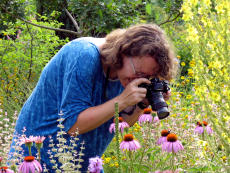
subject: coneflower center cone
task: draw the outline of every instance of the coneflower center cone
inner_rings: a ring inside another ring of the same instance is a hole
[[[150,108],[145,108],[144,110],[144,114],[150,114],[152,111],[152,109]]]
[[[118,117],[119,123],[120,123],[124,121],[122,117]],[[115,124],[115,117],[113,121]]]
[[[197,122],[198,127],[199,126],[201,126],[203,125],[199,122]]]
[[[35,160],[35,157],[33,156],[27,156],[23,159],[27,162],[31,162]]]
[[[171,133],[169,135],[168,133],[167,140],[169,142],[176,142],[177,140],[177,136],[175,134]]]
[[[0,170],[5,171],[9,168],[7,167],[0,167]]]
[[[209,124],[205,121],[203,121],[203,125],[206,126]]]
[[[125,135],[124,136],[124,141],[133,141],[134,140],[134,136],[131,134],[127,134]]]
[[[170,135],[170,131],[166,130],[162,130],[161,132],[161,136],[165,136],[164,137],[168,135],[169,133]]]

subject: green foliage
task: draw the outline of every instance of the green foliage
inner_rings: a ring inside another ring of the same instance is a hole
[[[69,10],[74,14],[81,29],[84,32],[83,35],[98,36],[102,36],[106,34],[115,28],[120,28],[129,26],[131,24],[135,23],[139,20],[138,16],[139,16],[138,6],[141,5],[142,2],[138,0],[133,1],[129,0],[114,1],[112,0],[108,1],[96,0],[70,0],[69,5]]]
[[[5,25],[4,21],[13,22],[13,23],[17,21],[16,20],[15,16],[19,16],[22,17],[24,16],[25,0],[1,0],[0,7],[0,31],[3,30],[7,28],[7,25]],[[13,14],[14,15],[9,15],[8,12]]]
[[[58,50],[59,47],[64,44],[68,40],[61,40],[55,35],[54,31],[43,29],[26,24],[19,21],[16,21],[15,25],[12,24],[10,29],[1,32],[7,39],[0,39],[0,75],[1,86],[0,95],[0,101],[3,105],[4,109],[11,113],[16,110],[20,110],[23,104],[30,94],[32,89],[34,88],[42,70],[45,65],[52,57]],[[43,25],[57,27],[61,24],[49,21],[49,23],[45,22],[38,22],[34,19],[33,22]],[[15,33],[17,33],[16,39],[14,40],[10,37]]]
[[[178,20],[181,18],[177,18],[180,16],[180,8],[183,1],[181,0],[168,0],[164,1],[160,0],[147,0],[149,1],[145,1],[145,11],[142,12],[142,20],[144,20],[148,22],[154,22],[160,25],[169,22],[171,22],[171,20]]]

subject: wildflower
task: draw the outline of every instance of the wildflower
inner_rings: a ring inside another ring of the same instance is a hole
[[[42,147],[43,141],[44,141],[46,137],[42,136],[43,137],[39,136],[37,136],[33,138],[34,143],[35,141],[36,146]]]
[[[16,38],[19,39],[20,38],[21,30],[19,28],[18,33]]]
[[[41,155],[40,150],[43,146],[43,142],[45,139],[45,137],[44,136],[40,137],[41,136],[38,136],[34,137],[34,141],[37,149],[38,149],[39,163],[41,160]]]
[[[144,112],[139,118],[139,120],[138,120],[140,125],[143,123],[147,122],[151,123],[153,118],[151,114],[152,110],[151,108],[146,108],[145,107]]]
[[[110,162],[111,161],[111,157],[106,157],[104,160],[105,165],[106,164]]]
[[[156,123],[160,121],[159,117],[156,115],[154,117],[153,123]]]
[[[123,133],[125,128],[129,128],[130,127],[127,122],[124,121],[122,117],[119,117],[119,121],[118,128],[121,133]],[[114,118],[114,123],[111,124],[109,128],[110,133],[115,132],[115,120]]]
[[[162,130],[161,133],[161,137],[158,139],[157,144],[160,145],[167,141],[167,137],[169,133],[170,135],[170,131],[166,130]]]
[[[89,161],[89,166],[88,169],[89,167],[89,172],[92,173],[100,173],[103,169],[102,164],[103,166],[103,160],[97,156],[98,157],[92,158],[90,158]]]
[[[20,140],[19,144],[22,145],[23,144],[28,145],[34,142],[34,137],[33,136],[29,136],[29,138],[27,138],[27,137],[23,135],[24,136],[20,137],[20,139],[18,140]]]
[[[169,135],[168,133],[167,140],[167,141],[162,144],[162,150],[164,151],[176,153],[177,152],[184,149],[184,148],[180,141],[178,139],[177,141],[177,136],[175,134],[171,133]]]
[[[124,134],[124,139],[120,144],[120,149],[124,151],[124,150],[131,151],[135,151],[140,148],[141,148],[141,147],[138,141],[136,140],[134,140],[134,136],[131,134],[126,134],[125,136]]]
[[[24,136],[20,137],[20,143],[19,141],[20,145],[25,144],[28,148],[30,157],[31,156],[32,156],[31,150],[32,144],[33,146],[34,137],[33,136],[29,136],[29,138],[28,138],[23,135]]]
[[[14,171],[9,169],[7,168],[9,167],[0,167],[0,173],[14,173]]]
[[[186,65],[185,62],[181,62],[181,66],[185,66]]]
[[[202,134],[204,132],[204,128],[205,128],[208,134],[214,133],[213,132],[213,131],[209,125],[208,127],[208,123],[205,121],[203,121],[203,125],[206,127],[203,127],[201,123],[199,122],[197,122],[197,125],[194,131],[199,134]]]
[[[18,173],[22,173],[29,172],[33,173],[37,172],[35,173],[40,173],[42,172],[42,168],[40,164],[37,160],[35,160],[34,156],[27,156],[24,158],[24,162],[20,165],[18,172]]]

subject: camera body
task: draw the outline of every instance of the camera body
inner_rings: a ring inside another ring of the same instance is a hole
[[[156,111],[159,118],[159,119],[163,119],[169,116],[170,113],[168,109],[168,106],[163,97],[163,93],[165,93],[170,90],[169,86],[167,81],[161,80],[158,78],[152,78],[150,81],[152,82],[149,84],[143,83],[138,86],[141,87],[148,89],[147,90],[147,92],[146,97],[151,106],[153,111]],[[139,107],[143,107],[142,104],[142,102],[141,102],[137,104]]]

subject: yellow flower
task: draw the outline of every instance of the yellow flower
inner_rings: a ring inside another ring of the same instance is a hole
[[[181,59],[181,56],[178,55],[177,58],[180,59]]]
[[[112,163],[108,166],[113,167],[114,167],[114,164]]]
[[[106,164],[110,162],[111,160],[111,158],[110,157],[106,157],[104,160],[105,165]]]
[[[171,116],[175,118],[176,116],[176,114],[172,114]]]
[[[228,159],[227,158],[226,156],[223,156],[222,159],[224,162]]]
[[[192,71],[188,71],[188,75],[192,77],[194,76],[194,72]]]
[[[185,81],[183,81],[180,83],[184,86],[185,85]]]
[[[193,97],[191,95],[187,95],[186,98],[187,99],[191,99]]]
[[[182,111],[186,111],[187,109],[183,107],[184,108],[181,108]]]
[[[181,66],[185,66],[186,65],[185,62],[181,62]]]
[[[119,166],[118,162],[116,162],[115,161],[114,166],[118,168]]]
[[[186,78],[183,76],[181,76],[182,81],[184,79]]]

